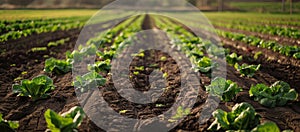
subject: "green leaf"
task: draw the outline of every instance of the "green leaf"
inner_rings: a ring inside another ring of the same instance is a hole
[[[81,107],[76,106],[72,108],[67,112],[61,115],[60,115],[53,111],[49,109],[44,113],[48,129],[49,129],[54,132],[71,132],[78,128],[80,125],[85,115]]]
[[[238,85],[230,80],[227,80],[223,78],[218,77],[214,79],[213,79],[210,85],[206,86],[206,90],[208,93],[218,97],[223,101],[231,101],[231,100],[238,92],[242,91],[242,88],[239,88]]]
[[[254,73],[259,70],[259,69],[261,65],[260,64],[258,65],[251,65],[243,64],[240,66],[236,63],[234,67],[238,70],[236,71],[239,71],[242,76],[245,76],[250,77],[254,76]]]
[[[203,57],[202,58],[198,60],[197,58],[194,58],[194,63],[195,63],[197,67],[196,66],[196,70],[198,70],[203,73],[206,73],[210,71],[215,67],[218,66],[214,63],[213,63],[211,59],[205,56]]]
[[[22,86],[18,84],[13,84],[12,89],[13,94],[14,93],[18,93],[22,91]]]
[[[99,61],[95,62],[95,64],[87,66],[89,67],[87,68],[91,71],[95,70],[97,72],[103,72],[104,71],[109,72],[109,71],[111,68],[110,60],[108,59],[104,61]]]
[[[268,107],[283,106],[290,100],[296,100],[298,96],[298,93],[293,89],[291,89],[288,83],[282,81],[278,81],[274,83],[269,87],[263,84],[258,84],[255,86],[251,86],[249,93],[250,97],[254,97],[255,101],[257,101],[261,104]]]
[[[3,119],[3,116],[0,112],[0,130],[6,132],[15,132],[14,128],[15,129],[16,129],[20,126],[19,125],[18,121],[8,121]]]
[[[9,125],[12,129],[16,129],[20,126],[19,125],[18,121],[7,121]]]
[[[73,83],[76,88],[77,89],[78,89],[82,92],[86,92],[88,90],[96,88],[99,86],[103,86],[106,82],[106,79],[101,76],[101,75],[94,71],[92,71],[82,76],[77,76],[75,81]]]
[[[72,118],[65,118],[59,115],[55,112],[49,109],[45,112],[45,114],[44,115],[46,120],[47,126],[51,131],[56,132],[60,132],[60,128],[61,129],[64,127],[73,123]]]
[[[253,115],[252,111],[248,108],[245,110],[241,111],[235,119],[233,123],[233,127],[236,129],[240,130],[244,130],[249,129],[250,126],[249,125],[251,120],[251,116]]]
[[[226,112],[222,110],[218,109],[217,110],[213,112],[213,116],[215,119],[214,121],[208,129],[208,130],[215,131],[222,131],[226,130],[237,131],[248,131],[252,129],[258,125],[260,121],[260,116],[256,113],[254,109],[250,104],[246,103],[239,103],[241,104],[237,104],[233,107],[231,112]]]
[[[290,89],[287,93],[284,94],[281,98],[288,100],[296,100],[298,98],[298,94],[294,89]]]
[[[67,117],[65,118],[69,117],[73,119],[74,126],[78,127],[79,125],[80,127],[80,124],[85,116],[83,109],[80,107],[76,106],[72,108],[67,112],[62,114],[62,116]]]
[[[270,107],[275,107],[276,105],[276,100],[274,99],[267,98],[263,98],[259,100],[259,103],[265,106]]]
[[[289,84],[283,81],[276,81],[275,83],[270,86],[270,87],[274,93],[282,92],[285,93],[283,92],[287,92],[291,89],[290,88]]]
[[[280,130],[276,124],[277,123],[271,122],[266,122],[264,123],[260,125],[259,125],[252,130],[250,131],[253,132],[280,132]]]
[[[237,62],[242,60],[242,56],[238,56],[236,53],[232,53],[232,54],[226,56],[226,60],[228,64],[232,66],[236,64]]]
[[[293,57],[297,59],[300,59],[300,52],[293,54]]]
[[[217,110],[213,112],[213,116],[216,120],[215,121],[218,125],[216,126],[218,126],[216,130],[220,130],[221,128],[226,130],[230,129],[230,123],[227,118],[227,115],[228,113],[222,110],[218,109]],[[212,127],[209,127],[208,130],[212,129]]]
[[[45,66],[44,71],[48,73],[63,74],[70,72],[72,68],[72,66],[70,62],[65,60],[60,60],[52,58],[50,58],[45,61]]]
[[[30,97],[34,100],[38,99],[39,98],[44,98],[48,96],[48,91],[49,93],[52,89],[53,91],[55,87],[53,84],[53,80],[47,76],[43,75],[39,75],[31,80],[26,79],[21,81],[21,85],[17,84],[12,85],[13,93],[19,93],[18,97],[19,96],[26,96]]]

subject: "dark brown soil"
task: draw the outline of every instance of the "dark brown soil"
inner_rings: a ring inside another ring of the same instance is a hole
[[[242,93],[238,94],[236,99],[233,103],[247,102],[252,104],[255,108],[262,116],[264,120],[270,120],[276,122],[281,129],[292,129],[296,131],[300,131],[300,119],[298,119],[300,115],[299,106],[300,106],[299,97],[297,101],[289,103],[286,107],[276,107],[276,109],[263,107],[259,104],[251,99],[248,94],[248,91],[252,85],[259,83],[263,83],[269,85],[273,83],[278,80],[282,80],[287,82],[294,88],[300,93],[299,84],[300,86],[300,75],[298,70],[300,66],[299,61],[289,57],[283,56],[278,53],[275,53],[266,49],[254,47],[249,45],[238,42],[234,42],[224,38],[220,38],[224,44],[224,48],[229,48],[231,52],[234,52],[240,55],[243,55],[244,58],[242,63],[253,64],[261,64],[262,66],[261,70],[257,72],[253,78],[241,77],[239,73],[231,66],[227,65],[227,79],[231,80],[238,83],[244,90]],[[255,53],[261,51],[263,53],[256,61],[253,57]],[[182,25],[182,24],[175,21],[171,21],[177,24]],[[225,110],[221,103],[219,107]],[[205,78],[201,77],[201,80],[205,80]],[[191,31],[188,28],[187,31]],[[185,26],[182,27],[186,28]]]
[[[72,78],[71,73],[63,75],[48,75],[55,81],[56,89],[51,94],[51,98],[39,100],[34,102],[25,97],[17,97],[11,93],[11,86],[14,82],[14,79],[18,77],[27,78],[32,78],[40,74],[45,74],[43,71],[45,58],[42,55],[63,59],[67,50],[72,50],[79,34],[79,29],[75,29],[68,31],[62,31],[37,35],[5,43],[4,45],[0,45],[0,48],[5,48],[8,50],[4,54],[0,55],[0,82],[1,86],[0,93],[0,113],[4,114],[6,119],[20,121],[20,127],[17,131],[45,131],[46,125],[43,114],[49,108],[57,112],[64,112],[76,105],[79,105],[73,86],[71,86]],[[245,44],[233,42],[222,38],[226,48],[230,48],[230,50],[244,56],[243,62],[250,64],[262,64],[262,69],[252,78],[240,77],[240,74],[232,67],[227,65],[227,78],[237,83],[245,90],[238,94],[233,102],[226,103],[222,103],[217,107],[224,110],[229,111],[232,105],[236,103],[245,102],[251,103],[259,114],[263,117],[262,120],[268,120],[276,122],[281,129],[291,129],[295,131],[300,131],[300,101],[290,102],[286,107],[267,108],[262,106],[250,98],[248,94],[249,88],[253,85],[259,83],[271,84],[278,80],[283,80],[287,82],[300,93],[300,79],[299,62],[268,51],[269,50],[246,46]],[[160,69],[168,75],[166,78],[166,87],[168,88],[158,100],[154,103],[143,105],[134,103],[127,100],[118,94],[114,86],[110,75],[104,74],[108,81],[105,86],[99,88],[104,90],[103,97],[113,109],[117,112],[121,110],[129,110],[122,116],[139,119],[147,119],[158,115],[169,109],[177,98],[178,90],[180,86],[180,71],[176,62],[172,57],[165,53],[154,50],[147,50],[144,57],[135,57],[131,63],[129,68],[132,83],[135,89],[141,91],[146,91],[150,89],[149,76],[153,70]],[[189,115],[171,131],[205,131],[213,120],[212,118],[204,124],[199,125],[199,118],[203,110],[203,106],[207,98],[207,94],[203,90],[205,85],[210,84],[210,79],[206,75],[198,74],[202,86],[198,86],[200,90],[195,104]],[[71,38],[66,44],[50,48],[46,51],[40,52],[26,52],[33,47],[37,47],[46,46],[48,42],[58,40],[67,37]],[[104,131],[97,127],[89,118],[85,118],[78,131]],[[150,15],[147,14],[141,26],[143,30],[152,29],[156,28],[155,23]],[[253,54],[258,51],[265,53],[256,60],[253,59]],[[144,70],[139,71],[139,74],[133,74],[137,67],[144,66]],[[21,75],[22,71],[27,71],[27,74]],[[161,60],[162,55],[167,59]],[[162,107],[155,106],[163,103]],[[14,64],[17,66],[10,66]]]
[[[262,65],[261,70],[263,72],[269,74],[273,76],[279,80],[282,80],[287,82],[294,88],[299,92],[300,92],[300,80],[299,61],[295,59],[283,56],[278,53],[273,52],[267,49],[254,47],[240,42],[234,42],[225,38],[222,38],[223,43],[225,48],[230,48],[231,51],[241,55],[243,55],[244,59],[243,59],[246,63],[253,64],[260,64]],[[262,56],[261,54],[256,60],[252,57],[258,52],[262,52]]]
[[[45,33],[6,42],[1,45],[1,48],[7,49],[5,53],[0,55],[1,64],[0,73],[1,78],[0,81],[1,86],[0,93],[0,113],[4,114],[6,119],[19,121],[20,125],[18,131],[45,131],[47,126],[43,114],[48,108],[58,112],[63,112],[78,104],[77,98],[74,91],[74,87],[71,85],[72,81],[72,77],[71,73],[63,75],[48,75],[53,79],[56,89],[50,94],[51,98],[39,100],[34,102],[25,97],[16,97],[16,95],[11,93],[11,85],[17,81],[13,80],[18,77],[25,79],[30,79],[41,74],[47,74],[43,72],[44,66],[44,61],[47,59],[42,56],[47,55],[48,57],[52,57],[60,59],[65,59],[65,52],[73,50],[78,36],[80,32],[80,29],[73,29],[68,31],[59,31],[51,33]],[[47,51],[31,52],[27,52],[34,47],[47,47],[48,42],[55,41],[67,37],[71,39],[64,44],[64,45],[48,48]],[[83,131],[87,131],[91,128],[85,129],[84,127],[93,125],[86,119],[83,123],[83,127],[78,130]],[[100,30],[102,27],[91,25]],[[116,25],[113,21],[110,21],[112,26]],[[27,73],[23,75],[20,73],[26,71]],[[101,30],[107,29],[106,27]]]

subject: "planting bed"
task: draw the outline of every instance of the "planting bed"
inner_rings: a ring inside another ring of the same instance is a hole
[[[51,57],[62,60],[66,59],[66,51],[73,51],[80,32],[80,27],[70,29],[34,34],[26,37],[22,37],[1,42],[0,47],[1,51],[0,58],[0,112],[4,115],[4,119],[18,121],[20,126],[15,130],[20,131],[45,131],[47,127],[44,114],[47,109],[62,113],[67,111],[75,106],[80,106],[75,91],[73,84],[72,71],[59,75],[52,73],[46,73],[44,70],[46,60]],[[216,69],[216,75],[220,75],[226,72],[226,79],[235,83],[244,90],[240,92],[229,101],[221,101],[217,108],[229,112],[234,105],[244,102],[250,103],[261,117],[260,123],[271,121],[277,124],[280,130],[287,130],[300,131],[300,97],[298,96],[296,100],[289,101],[284,105],[271,108],[263,105],[254,100],[249,95],[249,91],[251,87],[259,83],[269,86],[278,81],[282,81],[286,82],[298,93],[300,93],[300,59],[292,56],[283,54],[268,48],[252,45],[241,40],[236,40],[219,34],[222,43],[222,47],[228,49],[228,54],[235,53],[239,56],[243,56],[243,59],[236,64],[241,65],[244,63],[251,65],[261,65],[260,69],[256,71],[252,77],[242,76],[240,72],[232,65],[224,64],[220,61],[225,58],[209,57],[220,63],[219,66],[227,67],[227,71]],[[109,68],[98,72],[106,80],[105,84],[98,86],[105,100],[114,111],[125,117],[137,119],[146,119],[158,116],[171,108],[175,101],[179,99],[178,94],[181,87],[182,72],[179,68],[179,64],[168,54],[158,50],[146,50],[133,57],[129,67],[129,79],[134,89],[140,91],[146,91],[150,89],[151,85],[149,79],[150,74],[156,70],[162,72],[162,75],[165,80],[162,94],[157,101],[149,104],[140,104],[129,101],[118,93],[115,87]],[[88,26],[99,31],[105,31],[110,29],[111,37],[106,36],[97,41],[100,45],[97,50],[104,54],[107,51],[113,51],[112,56],[117,54],[114,48],[122,44],[119,40],[125,40],[132,36],[137,32],[146,30],[157,31],[157,35],[162,39],[161,44],[161,48],[171,49],[173,47],[179,58],[189,57],[193,61],[194,54],[186,56],[194,47],[190,49],[186,48],[184,44],[174,44],[172,36],[196,37],[192,30],[180,22],[159,15],[144,14],[132,17],[128,17],[123,21],[117,23],[120,19],[116,19]],[[205,105],[216,105],[214,104],[206,104],[206,100],[211,97],[206,89],[213,79],[210,76],[210,72],[197,71],[195,74],[201,85],[192,86],[199,89],[196,102],[183,120],[170,131],[208,131],[209,126],[213,123],[215,117],[211,116],[204,124],[199,124],[199,118],[205,109]],[[28,97],[21,97],[16,94],[12,93],[12,85],[24,79],[31,79],[42,74],[47,75],[52,78],[56,89],[50,92],[50,97],[33,100]],[[223,27],[219,25],[215,25],[218,30],[254,36],[267,41],[276,41],[281,45],[295,45],[299,46],[299,38],[291,38],[286,36],[270,35],[258,32],[246,31],[239,29],[231,29]],[[78,128],[78,131],[104,131],[91,121],[90,117],[86,117]],[[97,109],[95,112],[96,103],[89,99],[82,107],[92,115],[97,115]],[[136,124],[138,130],[144,128],[158,122],[153,122],[149,121]],[[97,55],[96,61],[113,60],[109,57],[104,59],[104,55]],[[57,42],[62,40],[62,44],[55,46],[48,46],[49,42]],[[197,48],[201,47],[202,42],[199,40],[193,45],[200,45]],[[179,27],[177,31],[170,30],[174,25]],[[90,93],[90,99],[96,98],[95,93]],[[32,50],[41,47],[47,47],[46,50]],[[114,124],[122,123],[122,119],[110,124]],[[203,56],[208,56],[209,52],[203,51]],[[292,54],[300,53],[300,47],[298,51],[292,52]],[[193,91],[186,93],[192,97]],[[111,41],[104,41],[104,38],[109,38]],[[120,129],[127,126],[119,125]],[[108,24],[108,26],[104,27],[98,26]],[[175,48],[176,46],[181,48],[182,51]],[[166,31],[165,33],[159,32],[159,30]],[[218,100],[216,97],[211,98]]]

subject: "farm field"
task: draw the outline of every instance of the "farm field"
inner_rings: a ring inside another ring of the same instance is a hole
[[[23,14],[19,16],[7,15],[8,12],[18,14],[23,10],[2,10],[0,14],[0,73],[0,112],[4,120],[17,121],[19,125],[10,122],[5,124],[0,115],[0,127],[13,131],[44,131],[50,128],[53,132],[57,127],[65,131],[75,129],[79,131],[104,131],[95,124],[91,118],[112,118],[108,116],[97,117],[95,110],[100,109],[96,107],[93,101],[79,102],[76,96],[78,92],[90,98],[97,98],[96,94],[90,93],[92,84],[96,84],[98,89],[102,91],[101,95],[114,111],[125,117],[137,119],[145,119],[157,116],[170,109],[176,100],[182,98],[179,94],[182,78],[179,64],[173,56],[158,50],[141,50],[132,56],[133,58],[128,68],[128,77],[134,89],[141,91],[147,91],[151,86],[149,79],[150,74],[156,70],[161,71],[165,84],[162,94],[157,101],[149,104],[140,104],[129,101],[120,95],[114,86],[111,70],[113,58],[119,54],[118,48],[129,46],[134,42],[133,36],[138,32],[146,30],[163,31],[156,34],[161,43],[161,49],[170,49],[181,58],[188,58],[191,64],[193,72],[198,79],[199,85],[192,85],[198,90],[196,102],[191,109],[185,109],[181,107],[174,111],[177,115],[165,120],[175,123],[180,117],[187,116],[170,131],[224,131],[228,130],[267,131],[279,131],[290,130],[296,132],[300,131],[300,75],[300,15],[243,13],[229,12],[220,13],[216,12],[210,12],[204,13],[214,28],[197,19],[198,13],[194,12],[173,13],[169,12],[161,15],[157,12],[147,13],[131,16],[132,12],[123,12],[108,10],[103,11],[103,19],[88,21],[97,10],[59,10],[55,11],[45,10],[38,12],[34,10],[25,10]],[[95,53],[95,64],[80,68],[88,72],[83,76],[73,78],[72,67]],[[206,105],[216,105],[205,103],[209,98],[218,102],[217,110],[204,124],[199,124],[199,118],[206,109]],[[84,26],[99,32],[92,33],[93,38],[88,38],[86,43],[76,48],[81,30]],[[83,112],[77,107],[74,113],[64,119],[55,113],[63,113],[83,103],[84,112],[89,112],[88,117],[81,119]],[[142,129],[155,122],[145,122],[137,125],[138,129]],[[174,15],[186,19],[182,21],[166,17]],[[202,29],[200,37],[192,32],[197,29]],[[193,97],[193,91],[187,91],[187,95],[188,99]],[[122,120],[113,120],[112,124],[123,122]],[[225,75],[227,76],[214,78],[213,74],[218,75]],[[126,86],[125,82],[119,82],[121,86]],[[126,126],[119,125],[119,130]],[[73,123],[75,119],[81,123]],[[273,129],[267,129],[268,125]],[[228,63],[223,63],[223,59]]]
[[[244,11],[251,11],[268,13],[272,12],[273,13],[281,13],[282,11],[282,3],[274,2],[253,2],[249,3],[245,2],[233,2],[229,4],[231,7],[240,9]],[[293,2],[294,10],[292,11],[296,12],[299,12],[299,8],[300,4],[299,2],[295,2],[294,4]],[[287,2],[284,4],[289,5],[289,3]],[[287,12],[289,12],[289,10],[284,11]]]

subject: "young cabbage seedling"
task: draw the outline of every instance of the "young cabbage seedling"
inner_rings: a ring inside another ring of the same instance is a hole
[[[205,56],[200,59],[195,61],[196,66],[195,69],[197,71],[199,71],[203,73],[207,73],[213,69],[213,68],[217,66],[217,64],[215,63],[209,58]]]
[[[226,112],[220,109],[217,109],[217,110],[213,112],[213,116],[215,119],[208,129],[208,130],[213,131],[218,131],[235,130],[233,131],[242,130],[251,130],[257,126],[260,122],[260,120],[261,116],[256,113],[255,110],[250,104],[243,102],[244,103],[237,104],[233,107],[231,112]]]
[[[235,97],[236,94],[242,91],[242,88],[238,87],[238,85],[234,82],[230,81],[232,80],[227,80],[223,78],[218,77],[213,80],[212,81],[210,85],[206,86],[206,90],[208,93],[218,97],[223,101],[231,101],[233,97]]]
[[[21,84],[14,84],[12,87],[13,93],[18,93],[18,96],[27,96],[33,99],[34,100],[41,98],[45,98],[49,96],[48,92],[49,93],[52,89],[53,91],[55,87],[53,84],[53,80],[47,76],[45,75],[41,75],[36,77],[31,80],[26,79],[21,81]]]
[[[182,106],[179,106],[177,109],[176,114],[175,115],[171,117],[172,118],[167,121],[171,122],[175,122],[181,118],[183,118],[183,117],[188,115],[189,114],[190,114],[191,109],[189,108],[184,109]]]
[[[30,50],[27,52],[36,52],[47,51],[47,47],[35,47]]]
[[[133,74],[135,75],[139,75],[139,71],[134,71]]]
[[[236,64],[234,63],[236,63],[242,60],[242,56],[238,56],[236,53],[232,53],[232,54],[226,56],[226,60],[228,64],[232,66]]]
[[[239,71],[242,76],[252,77],[256,74],[254,73],[259,70],[261,65],[260,64],[258,65],[251,65],[245,64],[245,63],[240,66],[237,62],[234,66],[237,71]]]
[[[55,59],[54,58],[50,58],[45,61],[45,66],[44,71],[48,73],[63,74],[70,72],[72,68],[72,66],[68,61]]]
[[[71,64],[72,64],[76,62],[81,62],[84,58],[95,55],[100,55],[98,54],[103,55],[97,50],[98,48],[94,45],[90,45],[85,47],[84,48],[81,44],[78,49],[80,50],[74,50],[72,53],[68,51],[66,53],[66,61],[70,63]],[[106,60],[105,58],[104,60]]]
[[[101,86],[105,84],[106,83],[106,79],[101,76],[101,75],[94,71],[92,71],[82,76],[77,76],[75,82],[74,80],[73,84],[76,88],[80,90],[80,92],[86,92],[88,90],[96,88],[99,86]]]
[[[249,93],[250,97],[254,97],[254,100],[259,102],[261,104],[268,107],[283,106],[288,102],[286,101],[292,101],[297,99],[298,95],[298,93],[293,89],[291,89],[289,84],[285,82],[281,81],[277,81],[269,87],[263,84],[258,84],[254,86],[251,86]]]
[[[139,66],[141,67],[135,66],[134,69],[138,71],[144,71],[145,70],[144,66]]]
[[[76,129],[80,126],[82,121],[85,117],[85,115],[83,109],[80,107],[76,106],[72,108],[67,112],[60,115],[53,111],[54,110],[48,109],[44,114],[44,116],[47,124],[48,130],[49,132],[49,130],[53,132],[74,132],[78,131]]]
[[[109,71],[111,68],[110,60],[108,59],[104,61],[100,61],[94,62],[96,63],[92,65],[88,65],[88,67],[89,71],[93,71],[94,70],[99,73],[100,72],[105,72],[103,71],[108,72],[109,72]]]

